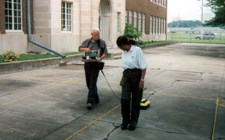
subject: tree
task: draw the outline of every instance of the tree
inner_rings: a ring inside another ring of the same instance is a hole
[[[215,17],[210,20],[206,22],[206,25],[221,26],[225,26],[225,1],[223,0],[208,0],[207,6],[211,7],[213,12],[214,12],[215,16]]]
[[[196,21],[190,20],[179,20],[177,21],[173,21],[169,23],[168,22],[168,27],[197,27],[201,26],[201,22],[197,20]]]
[[[142,35],[142,32],[139,31],[134,27],[130,24],[127,23],[125,27],[124,34],[126,36],[129,38],[139,39]]]

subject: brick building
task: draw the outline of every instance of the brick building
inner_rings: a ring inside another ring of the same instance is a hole
[[[125,0],[55,0],[31,0],[32,34],[32,38],[37,42],[56,51],[62,52],[66,52],[77,51],[78,47],[84,39],[89,38],[92,27],[100,27],[101,31],[101,36],[107,43],[108,47],[116,47],[115,41],[117,37],[123,32],[125,24]],[[11,50],[15,51],[19,53],[25,53],[31,50],[34,51],[44,51],[32,45],[28,45],[27,37],[26,20],[26,0],[0,0],[0,18],[2,19],[0,22],[0,54],[5,52]]]
[[[101,36],[106,42],[109,48],[116,48],[116,40],[119,35],[123,34],[125,22],[132,24],[144,33],[142,40],[166,40],[167,0],[31,0],[31,16],[32,38],[37,42],[56,51],[65,52],[77,51],[78,47],[83,40],[90,37],[90,32],[92,27],[99,27],[101,30]],[[27,7],[26,0],[0,0],[0,54],[4,53],[7,51],[12,50],[18,53],[25,53],[31,50],[34,51],[44,51],[28,43],[27,34],[26,9]]]
[[[151,41],[152,40],[166,40],[166,36],[167,32],[166,33],[167,27],[167,0],[126,0],[126,23],[132,24],[135,27],[140,31],[144,33],[142,39]]]

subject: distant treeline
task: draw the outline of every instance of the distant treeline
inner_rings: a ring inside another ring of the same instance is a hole
[[[168,27],[173,28],[173,27],[177,27],[180,28],[178,27],[183,28],[191,28],[200,27],[202,26],[200,21],[199,20],[193,21],[195,20],[180,20],[176,21],[173,21],[169,23],[168,22]],[[204,27],[214,27],[214,26],[206,25],[208,24],[203,24]],[[216,26],[217,27],[221,27],[219,28],[225,29],[225,26],[219,25],[221,26]]]
[[[201,26],[201,22],[197,20],[196,21],[190,20],[179,20],[177,21],[173,21],[169,23],[168,22],[168,27],[200,27]]]

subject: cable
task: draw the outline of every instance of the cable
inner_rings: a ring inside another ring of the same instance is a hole
[[[114,96],[120,100],[121,99],[114,91],[110,85],[102,69],[101,72],[103,75],[105,79],[107,84],[114,95]]]
[[[116,98],[121,99],[114,91],[108,81],[108,80],[105,75],[103,71],[104,70],[100,70],[103,75],[105,79],[107,84],[112,92]],[[147,98],[146,97],[147,101],[150,97],[150,96],[154,95],[155,91],[153,93],[149,94]],[[143,91],[147,90],[146,86],[143,90]]]

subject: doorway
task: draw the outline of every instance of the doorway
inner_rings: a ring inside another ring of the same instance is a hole
[[[110,34],[111,32],[110,28],[111,26],[111,5],[110,0],[100,0],[99,11],[99,27],[101,31],[101,37],[104,41],[105,39],[106,44],[109,44],[111,41],[110,37],[111,38]]]

